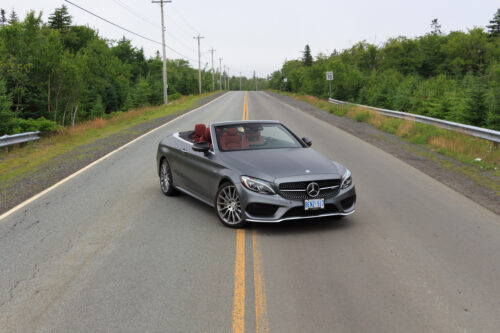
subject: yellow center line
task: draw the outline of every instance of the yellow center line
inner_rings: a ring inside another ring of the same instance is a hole
[[[260,259],[260,252],[257,245],[257,233],[254,228],[252,231],[253,261],[254,283],[255,308],[256,328],[256,333],[265,333],[269,332],[269,327],[267,318],[266,303],[266,297]]]
[[[238,229],[236,232],[236,250],[234,276],[234,290],[233,299],[232,322],[232,333],[244,333],[245,323],[245,233],[245,229]],[[266,307],[266,297],[262,273],[260,252],[257,245],[257,234],[255,229],[252,230],[252,247],[254,282],[254,295],[256,330],[257,333],[267,333],[269,330]],[[245,92],[243,104],[242,120],[249,120],[248,107],[248,94]]]
[[[234,288],[233,304],[232,319],[232,333],[244,333],[245,311],[245,229],[238,229],[236,232],[236,249],[235,268],[234,275],[235,279]]]

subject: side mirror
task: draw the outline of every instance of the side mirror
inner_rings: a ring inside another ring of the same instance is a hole
[[[209,151],[210,147],[210,143],[206,142],[199,142],[193,144],[192,149],[197,152],[202,152],[206,154]]]
[[[312,140],[311,139],[307,137],[303,137],[302,140],[309,148],[312,144]]]

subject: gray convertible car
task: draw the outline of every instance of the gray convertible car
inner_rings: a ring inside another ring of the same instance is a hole
[[[340,164],[327,158],[310,148],[312,141],[308,138],[300,138],[279,122],[273,121],[234,121],[214,123],[210,125],[197,124],[194,130],[174,133],[162,140],[159,144],[157,154],[157,163],[161,189],[165,195],[170,196],[180,191],[200,200],[213,207],[222,223],[230,227],[242,227],[247,222],[260,222],[273,223],[289,220],[335,216],[342,217],[354,213],[356,194],[350,171]]]

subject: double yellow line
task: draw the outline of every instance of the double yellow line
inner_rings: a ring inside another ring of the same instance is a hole
[[[243,333],[245,329],[245,291],[246,287],[245,280],[245,240],[246,236],[245,229],[238,229],[236,232],[236,253],[235,260],[233,305],[232,316],[232,333]],[[254,293],[254,300],[256,328],[256,333],[265,333],[269,331],[266,307],[266,297],[264,285],[264,281],[262,276],[261,257],[259,249],[257,245],[257,234],[255,228],[252,231],[252,246]],[[248,120],[248,95],[245,91],[243,106],[242,120]]]
[[[243,109],[242,120],[248,120],[248,92],[245,92],[243,104]]]

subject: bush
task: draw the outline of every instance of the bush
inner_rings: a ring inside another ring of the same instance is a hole
[[[34,132],[39,131],[42,133],[48,133],[55,132],[60,128],[54,121],[48,120],[43,117],[41,117],[37,119],[28,119],[14,118],[9,121],[7,125],[8,130],[7,133],[11,135],[16,134],[28,132]]]
[[[169,95],[168,96],[169,101],[173,101],[178,99],[182,97],[182,95],[180,93],[176,92],[176,93]]]
[[[356,113],[355,118],[356,121],[359,122],[366,122],[370,116],[370,113],[368,111],[364,112]]]

